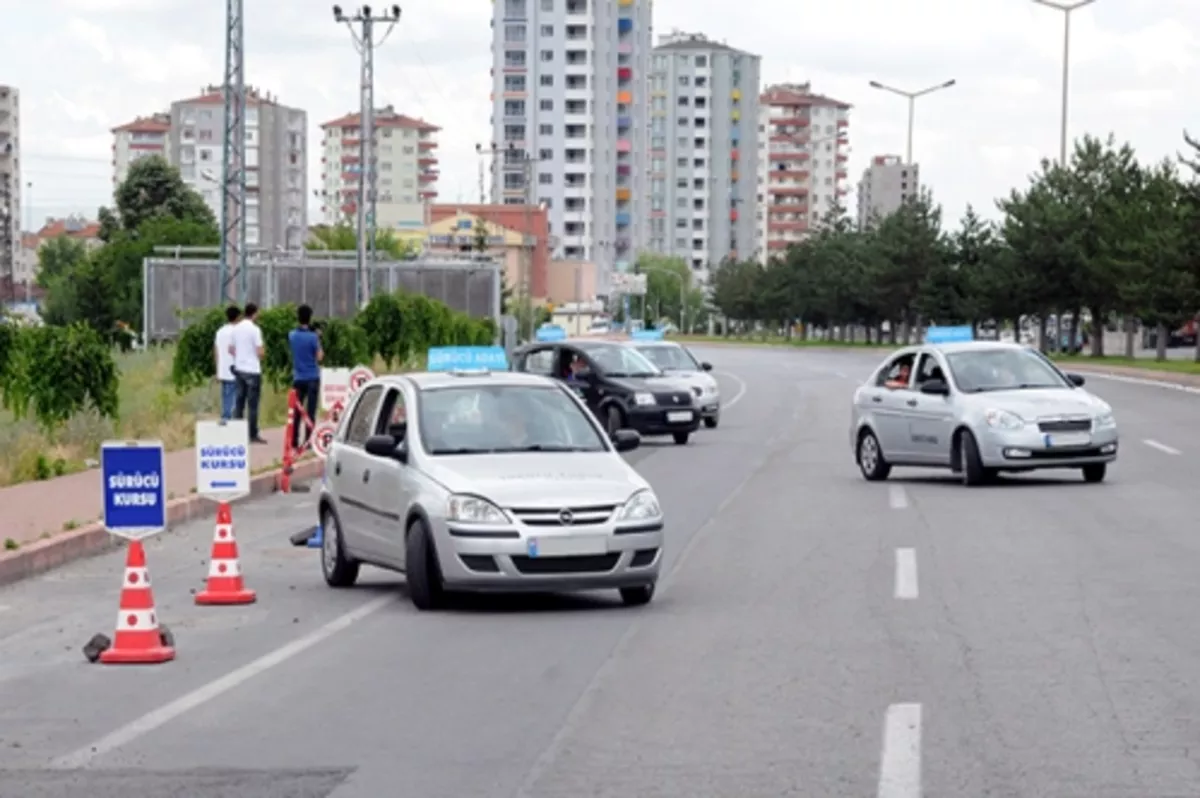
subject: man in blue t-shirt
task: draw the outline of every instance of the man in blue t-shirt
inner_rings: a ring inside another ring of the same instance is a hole
[[[298,326],[288,334],[293,370],[293,386],[296,391],[298,400],[305,409],[310,420],[315,424],[320,386],[320,364],[323,359],[323,354],[318,333],[312,329],[313,309],[307,305],[301,305],[298,310]],[[300,432],[305,423],[298,419],[293,428],[292,446],[298,448],[301,442]],[[305,442],[313,430],[308,428],[304,437]]]

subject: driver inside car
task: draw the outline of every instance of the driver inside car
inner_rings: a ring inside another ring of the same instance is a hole
[[[899,366],[899,370],[896,376],[885,383],[885,387],[893,390],[908,388],[910,379],[911,367],[909,363],[904,363]]]

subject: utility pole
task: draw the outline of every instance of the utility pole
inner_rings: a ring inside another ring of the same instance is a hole
[[[374,49],[384,43],[400,19],[401,7],[394,4],[386,15],[372,15],[372,8],[365,4],[348,17],[339,5],[334,5],[332,9],[335,21],[347,25],[360,58],[360,174],[357,207],[357,260],[355,286],[356,301],[361,309],[370,299],[376,244],[377,177],[374,114]],[[374,37],[376,22],[389,25],[377,45]],[[355,30],[356,23],[361,29]]]
[[[874,81],[869,82],[870,87],[892,93],[907,99],[908,107],[906,150],[906,156],[905,163],[910,166],[913,162],[913,137],[916,99],[934,92],[952,87],[957,83],[955,78],[918,91],[908,91],[899,89]]]
[[[1050,2],[1052,0],[1033,0],[1037,3],[1062,12],[1064,17],[1064,33],[1062,61],[1061,109],[1060,132],[1060,165],[1065,168],[1067,163],[1068,141],[1068,116],[1071,13],[1091,4],[1096,0],[1079,0],[1073,3]]]
[[[224,114],[223,155],[222,165],[221,248],[219,267],[220,302],[235,301],[244,304],[248,294],[248,274],[246,268],[246,216],[245,129],[246,95],[244,61],[244,27],[243,0],[226,0],[226,25],[225,68],[223,88]]]
[[[533,215],[535,199],[535,193],[533,176],[535,164],[539,162],[538,158],[531,157],[527,152],[517,150],[514,143],[509,142],[505,155],[506,164],[519,164],[522,168],[522,184],[524,196],[524,232],[519,284],[520,307],[526,311],[531,305],[533,260],[537,243],[537,236],[533,234]],[[532,313],[526,313],[530,327],[532,327]],[[524,334],[526,330],[518,330],[518,334]],[[527,333],[532,337],[532,328]]]
[[[497,143],[493,142],[488,146],[478,143],[474,146],[479,159],[479,173],[478,177],[479,187],[479,204],[488,204],[487,194],[485,186],[485,171],[491,171],[494,192],[495,159],[498,151]]]

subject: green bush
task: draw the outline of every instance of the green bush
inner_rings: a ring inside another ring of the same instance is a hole
[[[3,366],[4,405],[19,419],[31,414],[48,436],[78,412],[92,407],[104,418],[116,418],[119,407],[119,376],[109,342],[92,328],[81,322],[67,326],[12,327],[0,336],[7,351],[7,361]]]

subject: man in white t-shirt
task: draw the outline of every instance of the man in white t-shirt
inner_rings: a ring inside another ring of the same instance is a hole
[[[237,385],[233,370],[234,359],[231,350],[233,343],[233,331],[241,315],[239,308],[230,305],[225,312],[227,322],[220,327],[215,336],[214,347],[215,373],[221,389],[221,421],[229,421],[233,416],[237,393]]]
[[[264,343],[261,330],[256,323],[258,307],[255,303],[247,303],[242,320],[233,327],[231,344],[228,350],[233,357],[233,371],[237,384],[234,418],[247,418],[251,443],[267,443],[259,434],[258,421],[261,394],[262,368],[261,364],[264,353]]]

